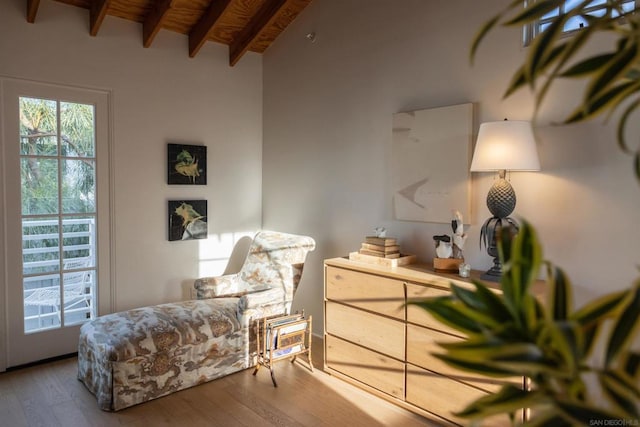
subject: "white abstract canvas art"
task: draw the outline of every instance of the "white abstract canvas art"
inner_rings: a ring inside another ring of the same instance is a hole
[[[470,174],[469,170],[472,140],[473,112],[473,103],[393,114],[392,151],[392,162],[391,166],[393,199],[395,219],[401,220],[443,223],[450,223],[452,216],[452,210],[459,210],[467,223],[471,217],[470,206]]]

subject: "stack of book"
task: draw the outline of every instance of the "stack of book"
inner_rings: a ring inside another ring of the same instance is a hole
[[[400,249],[396,238],[386,237],[367,236],[361,246],[361,248],[358,252],[363,255],[376,256],[376,257],[392,259],[400,257]]]

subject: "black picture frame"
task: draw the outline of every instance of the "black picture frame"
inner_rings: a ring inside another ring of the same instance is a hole
[[[206,239],[208,235],[207,210],[207,200],[168,200],[168,241],[178,241],[202,239]]]
[[[203,145],[193,145],[170,143],[167,146],[167,183],[170,185],[207,185],[207,147]]]

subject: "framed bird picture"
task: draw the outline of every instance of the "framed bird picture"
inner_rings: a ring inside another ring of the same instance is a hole
[[[207,200],[170,200],[168,203],[168,241],[206,239],[208,235],[207,212]]]
[[[170,143],[167,148],[167,183],[170,185],[207,185],[207,146],[176,144]]]

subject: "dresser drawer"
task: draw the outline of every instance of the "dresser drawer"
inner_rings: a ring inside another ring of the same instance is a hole
[[[454,416],[453,412],[460,411],[470,402],[487,394],[482,391],[427,370],[407,364],[406,391],[406,401],[426,410],[435,413],[452,421],[462,424],[464,423],[464,419]]]
[[[405,327],[404,323],[394,319],[377,315],[327,300],[326,305],[325,321],[327,333],[338,336],[347,340],[404,361],[405,353]]]
[[[468,385],[450,379],[426,370],[407,364],[407,402],[408,402],[460,424],[467,425],[469,421],[452,414],[464,409],[467,404],[481,397],[486,396],[486,393]],[[511,422],[505,414],[484,419],[480,425],[494,427],[511,426]]]
[[[456,335],[461,336],[460,332],[443,324],[421,307],[414,305],[407,305],[407,321],[413,323]],[[408,283],[407,286],[407,300],[409,301],[413,299],[424,299],[433,297],[448,296],[452,294],[448,289],[444,289]]]
[[[326,298],[332,300],[403,320],[405,319],[405,303],[404,282],[370,274],[328,266],[325,271],[326,279]]]
[[[442,353],[445,351],[436,343],[443,342],[450,342],[461,341],[462,339],[428,329],[413,325],[407,325],[407,362],[447,376],[490,392],[496,392],[507,382],[519,387],[523,386],[523,377],[505,378],[501,378],[487,377],[477,374],[457,370],[431,354],[435,352]]]
[[[404,399],[405,364],[399,361],[329,335],[325,335],[325,344],[326,363],[328,367],[374,388],[399,399]]]
[[[441,353],[444,351],[436,344],[439,342],[450,342],[461,341],[461,338],[456,337],[414,325],[407,324],[407,362],[437,372],[449,374],[458,373],[446,363],[435,357],[430,353],[437,352]]]
[[[461,411],[470,402],[486,395],[486,393],[468,385],[420,368],[407,364],[406,400],[410,403],[460,424],[466,425],[470,421],[454,416],[453,412]],[[510,420],[505,414],[484,419],[482,425],[494,427],[511,426]]]

